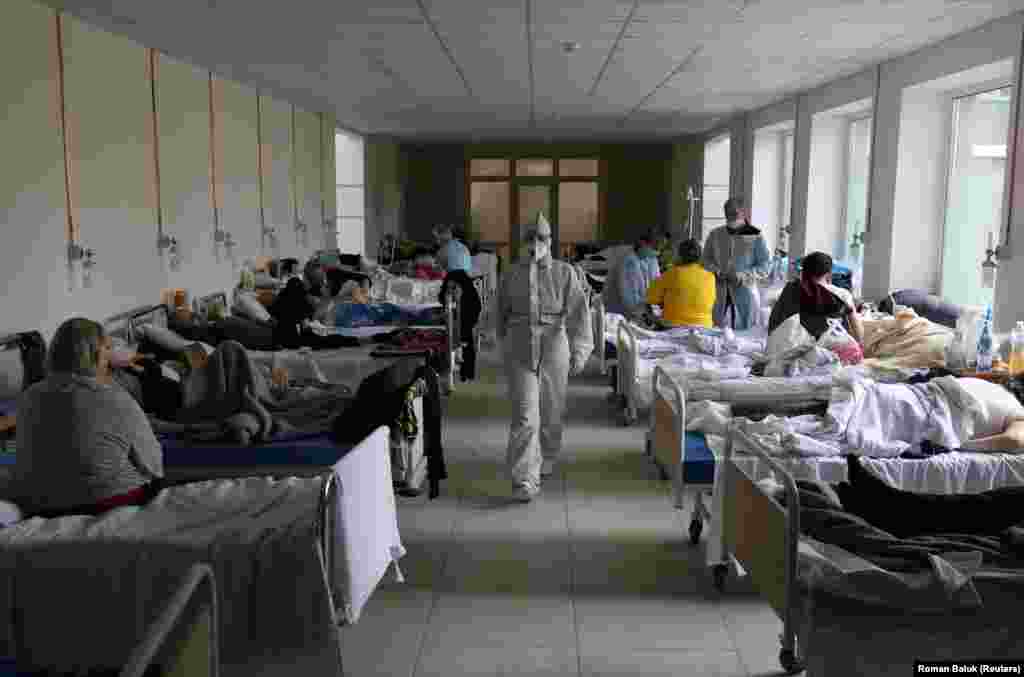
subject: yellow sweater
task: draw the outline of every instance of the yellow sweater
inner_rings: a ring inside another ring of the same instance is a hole
[[[713,326],[712,317],[712,309],[716,300],[716,283],[715,276],[703,268],[700,263],[672,267],[667,271],[649,287],[647,295],[648,304],[661,306],[663,310],[662,319],[673,326]]]

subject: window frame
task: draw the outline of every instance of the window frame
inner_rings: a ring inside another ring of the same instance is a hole
[[[795,166],[795,125],[793,129],[780,130],[778,137],[780,165],[779,170],[781,177],[779,189],[781,193],[779,200],[779,231],[776,237],[776,250],[789,252],[792,220],[792,200]],[[786,148],[787,139],[792,139],[792,150],[787,155]],[[785,240],[785,249],[779,245]],[[789,172],[785,171],[788,163]]]
[[[333,220],[334,226],[334,245],[337,250],[341,251],[342,224],[358,221],[362,224],[363,233],[361,239],[362,255],[368,255],[366,248],[367,244],[366,229],[367,216],[366,163],[366,138],[362,135],[336,125],[334,149],[335,157],[337,153],[337,136],[342,135],[350,137],[357,137],[362,143],[362,156],[361,160],[363,184],[338,183],[337,166],[335,166],[335,200]],[[342,215],[341,211],[342,207],[338,200],[338,192],[340,188],[359,189],[361,193],[363,205],[361,216]]]
[[[512,152],[499,156],[492,152],[476,154],[471,152],[465,157],[465,212],[468,219],[472,206],[472,184],[476,182],[506,182],[510,185],[509,220],[511,229],[509,247],[514,257],[518,242],[521,236],[516,196],[519,186],[536,185],[547,185],[553,188],[550,219],[553,232],[552,242],[554,251],[560,252],[563,248],[560,237],[559,208],[559,195],[558,184],[563,183],[596,183],[598,190],[598,230],[603,229],[606,212],[606,189],[607,163],[600,153],[538,153],[525,148],[523,152]],[[560,163],[562,159],[571,160],[585,159],[597,161],[597,176],[560,177]],[[509,174],[505,176],[476,176],[471,173],[473,160],[503,160],[509,162]],[[516,173],[516,162],[520,160],[535,160],[545,159],[552,161],[552,174],[548,176],[538,176],[520,175]]]
[[[705,210],[707,202],[707,187],[721,188],[723,184],[707,184],[706,169],[707,147],[727,140],[729,144],[729,173],[730,181],[732,174],[732,131],[725,131],[705,139],[703,148],[704,158],[702,165],[701,188],[701,202],[700,235],[702,242],[706,240],[709,233],[715,228],[725,224],[725,216],[705,216]],[[721,221],[722,223],[713,226],[709,224],[705,227],[705,221]],[[730,194],[731,184],[725,183],[727,199]]]
[[[844,156],[841,175],[840,221],[844,240],[842,255],[846,258],[850,258],[850,253],[852,234],[848,227],[851,169],[853,158],[852,154],[853,126],[860,122],[869,121],[868,150],[868,156],[867,197],[864,217],[865,221],[863,233],[867,234],[867,218],[870,201],[870,188],[871,168],[874,161],[872,140],[874,135],[874,120],[873,109],[864,112],[844,116],[843,139],[844,146],[843,151]],[[863,261],[863,250],[861,256]]]
[[[939,265],[938,276],[938,290],[942,290],[946,281],[945,252],[945,242],[947,235],[950,193],[955,161],[959,147],[958,131],[959,115],[957,100],[1005,88],[1011,89],[1010,118],[1007,127],[1007,165],[1005,169],[1000,222],[996,229],[997,237],[995,243],[996,248],[1001,247],[1009,232],[1011,179],[1010,162],[1015,117],[1014,104],[1017,94],[1013,90],[1018,86],[1014,75],[1009,78],[1003,78],[977,83],[943,92],[947,128],[946,132],[947,142],[944,146],[944,179],[942,187],[942,226],[937,240]],[[978,261],[979,267],[983,261]]]

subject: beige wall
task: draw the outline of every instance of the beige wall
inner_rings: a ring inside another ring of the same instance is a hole
[[[323,245],[323,207],[333,215],[334,191],[333,117],[296,109],[243,84],[212,76],[206,71],[27,0],[7,0],[0,10],[0,51],[5,63],[19,66],[0,71],[0,137],[6,156],[0,167],[0,277],[6,290],[0,332],[40,329],[48,336],[71,313],[101,319],[131,307],[159,301],[161,288],[178,285],[200,294],[232,286],[235,276],[230,263],[214,257],[213,238],[215,218],[238,241],[237,260],[261,254],[263,221],[278,228],[281,255],[305,256]],[[65,253],[70,229],[96,254],[92,288],[69,289]],[[162,267],[157,247],[159,229],[178,240],[184,262],[178,272]],[[296,220],[310,224],[308,239],[296,232]]]

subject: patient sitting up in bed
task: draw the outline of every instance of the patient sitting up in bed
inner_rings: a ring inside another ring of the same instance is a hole
[[[11,487],[15,499],[27,514],[44,516],[62,514],[96,514],[118,506],[146,503],[156,492],[163,474],[162,451],[145,414],[135,399],[111,378],[111,341],[100,324],[83,318],[73,318],[63,323],[54,335],[48,354],[49,370],[47,377],[24,392],[19,403],[17,434],[17,457]]]
[[[864,333],[861,319],[856,309],[852,295],[846,290],[833,285],[831,276],[833,264],[831,256],[822,252],[814,252],[805,257],[803,261],[800,280],[789,282],[781,293],[771,312],[768,330],[770,335],[784,322],[792,316],[799,314],[801,326],[816,340],[828,329],[830,319],[842,320],[844,327],[859,344],[863,344]]]
[[[662,306],[662,321],[672,327],[681,326],[712,327],[712,310],[716,300],[715,276],[703,268],[701,263],[702,247],[698,240],[690,239],[680,244],[679,251],[679,265],[673,267],[652,283],[647,292],[646,299],[648,305]]]

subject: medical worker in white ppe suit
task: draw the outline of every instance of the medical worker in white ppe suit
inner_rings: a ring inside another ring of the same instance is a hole
[[[497,326],[498,337],[502,342],[510,397],[514,406],[507,455],[508,466],[514,483],[514,498],[527,503],[539,492],[541,475],[549,475],[561,448],[568,376],[581,374],[594,346],[588,300],[579,278],[570,264],[551,258],[551,228],[541,213],[535,225],[526,227],[525,238],[529,254],[528,259],[512,265],[502,277],[499,292]]]

